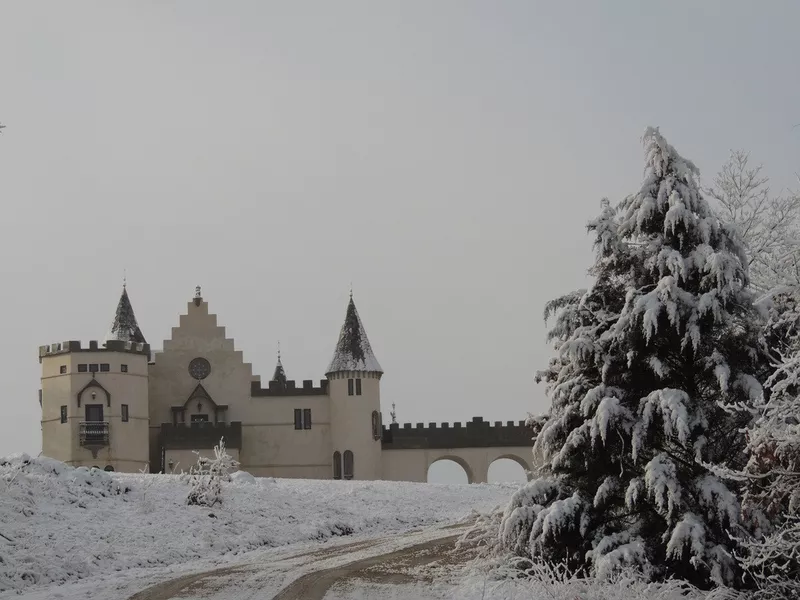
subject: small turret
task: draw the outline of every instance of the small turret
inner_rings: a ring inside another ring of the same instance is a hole
[[[342,327],[333,357],[325,375],[342,372],[349,372],[358,371],[372,373],[381,375],[383,371],[371,348],[365,329],[358,314],[351,292],[344,323]]]
[[[123,283],[123,290],[118,304],[113,322],[110,329],[105,338],[104,343],[113,340],[140,343],[147,343],[138,325],[127,291],[126,283]]]
[[[373,352],[364,327],[358,314],[351,292],[345,318],[333,356],[326,373],[328,381],[328,392],[331,400],[330,425],[333,454],[332,474],[334,478],[374,480],[382,478],[381,447],[380,381],[383,375],[383,370]]]
[[[272,377],[272,381],[276,381],[285,387],[287,381],[287,377],[283,366],[281,360],[281,356],[280,347],[279,345],[277,356],[277,362],[274,373]]]

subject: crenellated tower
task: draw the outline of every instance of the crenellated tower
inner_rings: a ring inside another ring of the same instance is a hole
[[[357,310],[351,293],[346,314],[333,357],[326,373],[329,382],[328,391],[331,402],[331,436],[333,448],[333,478],[368,480],[382,479],[380,383],[383,371],[373,352]]]
[[[39,361],[41,365],[42,454],[76,466],[95,466],[102,469],[134,472],[146,467],[148,462],[147,444],[149,423],[148,404],[148,363],[150,349],[136,322],[127,292],[124,286],[112,328],[102,345],[93,340],[86,347],[79,341],[66,341],[39,347]]]

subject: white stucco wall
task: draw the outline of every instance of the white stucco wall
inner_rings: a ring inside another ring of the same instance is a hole
[[[256,476],[266,476],[300,478],[332,478],[330,400],[327,395],[310,396],[266,396],[253,398],[242,427],[243,446],[242,451],[242,469]],[[294,409],[311,409],[311,429],[296,430],[294,424]]]

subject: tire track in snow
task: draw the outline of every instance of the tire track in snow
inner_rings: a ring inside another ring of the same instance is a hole
[[[437,546],[452,545],[461,534],[442,536],[447,532],[463,528],[467,525],[463,522],[433,529],[411,531],[393,538],[382,537],[322,548],[275,558],[275,560],[262,563],[239,564],[181,576],[149,587],[130,596],[128,600],[171,600],[177,597],[186,597],[187,592],[199,591],[204,597],[217,597],[212,588],[227,577],[235,575],[258,575],[273,574],[277,576],[291,575],[293,571],[307,571],[309,565],[328,562],[348,554],[363,554],[376,549],[379,553],[346,563],[305,573],[281,591],[275,598],[285,599],[298,598],[322,598],[329,587],[338,580],[366,568]],[[425,541],[398,549],[398,543],[407,543],[421,536]],[[310,584],[314,593],[321,589],[321,595],[308,596],[305,590]],[[233,589],[226,593],[221,590],[221,598],[235,598]],[[208,595],[202,593],[203,589],[212,593]]]
[[[383,563],[395,561],[399,559],[411,559],[412,566],[421,566],[437,560],[440,554],[454,545],[460,534],[456,534],[441,538],[437,538],[399,550],[362,559],[343,565],[309,573],[300,577],[274,597],[273,600],[322,600],[330,588],[339,581],[356,576],[360,572]],[[386,574],[384,578],[386,583],[393,583],[393,574]],[[380,582],[382,578],[373,576],[371,580]],[[421,553],[428,555],[420,557],[414,556]]]

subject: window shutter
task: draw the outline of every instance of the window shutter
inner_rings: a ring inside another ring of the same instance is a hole
[[[295,430],[301,430],[302,428],[302,413],[301,409],[294,409],[294,426]]]

